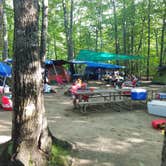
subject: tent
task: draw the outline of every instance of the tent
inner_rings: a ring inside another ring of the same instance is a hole
[[[11,77],[12,70],[10,66],[2,62],[0,62],[0,75],[3,77]]]
[[[130,55],[126,55],[116,54],[104,52],[98,52],[87,50],[80,50],[79,54],[77,55],[76,60],[81,61],[101,61],[116,60],[136,60],[144,58],[142,56]]]
[[[97,75],[97,70],[100,68],[104,73],[105,69],[113,69],[111,70],[122,69],[126,67],[124,66],[117,65],[113,64],[105,63],[96,62],[88,61],[83,61],[73,60],[70,62],[74,64],[83,65],[81,64],[85,65],[85,67],[84,74],[78,73],[73,75],[75,78],[75,76],[78,77],[82,78],[83,77],[87,77],[87,75],[90,75],[92,79],[96,79],[98,74]]]
[[[0,80],[0,91],[2,94],[3,89],[6,85],[6,81],[7,77],[11,77],[12,72],[12,68],[8,65],[2,62],[0,62],[0,75],[2,78]]]
[[[69,75],[63,66],[63,65],[67,64],[71,64],[67,61],[61,60],[46,60],[45,63],[45,67],[46,73],[48,80],[49,83],[52,83],[56,82],[62,84],[64,82],[68,82],[70,81],[70,77]]]

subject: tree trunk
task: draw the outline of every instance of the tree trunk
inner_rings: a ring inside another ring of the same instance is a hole
[[[49,156],[51,145],[51,139],[48,135],[47,118],[46,120],[45,114],[43,94],[42,91],[43,87],[41,69],[41,61],[39,53],[38,28],[38,17],[39,11],[38,0],[28,0],[24,1],[16,0],[14,2],[14,19],[15,23],[14,38],[14,46],[13,69],[13,90],[12,94],[13,98],[13,113],[12,130],[13,150],[13,154],[10,163],[12,165],[17,165],[21,164],[27,166],[31,165],[34,166],[46,166],[48,165],[47,161]]]
[[[123,53],[126,54],[126,11],[125,0],[123,0],[123,19],[122,23],[123,27]]]
[[[96,26],[95,35],[95,50],[97,53],[98,49],[98,28]]]
[[[138,47],[136,53],[137,54],[138,54],[142,46],[143,36],[144,32],[144,28],[145,18],[146,17],[142,18],[142,25],[141,29],[139,42]]]
[[[117,55],[119,51],[118,48],[118,33],[117,22],[116,9],[115,0],[112,0],[113,9],[114,19],[114,25],[115,39],[115,52]]]
[[[149,75],[150,61],[150,12],[151,0],[148,0],[148,51],[147,56],[148,54],[147,59],[147,70],[146,74],[147,76],[147,80],[149,80]]]
[[[156,51],[156,55],[158,58],[159,54],[158,44],[159,46],[158,41],[158,29],[155,29],[154,31],[155,37]]]
[[[70,11],[68,14],[67,9],[66,1],[64,0],[62,0],[62,3],[64,15],[64,24],[66,37],[67,49],[68,56],[68,60],[72,60],[74,58],[73,45],[73,41],[72,37],[73,33],[73,0],[70,0]],[[69,18],[68,16],[69,14]]]
[[[5,10],[6,6],[5,0],[4,0],[3,7],[3,42],[4,40],[3,45],[3,57],[2,55],[3,59],[4,60],[8,58],[8,35],[7,26],[7,22],[6,9]]]
[[[117,22],[116,9],[115,0],[112,0],[113,9],[114,21],[114,26],[115,40],[115,53],[118,54],[119,53],[119,49],[118,38],[118,27]],[[119,64],[119,62],[120,61],[116,60],[116,63]]]
[[[43,62],[45,61],[47,44],[47,35],[48,19],[48,0],[42,0],[42,21],[41,36],[40,50],[40,54],[42,62]]]
[[[54,33],[54,56],[57,61],[58,57],[57,54],[57,50],[56,37]]]
[[[2,43],[3,39],[3,34],[2,36],[3,32],[3,0],[0,0],[0,55],[2,52],[1,53],[3,46],[3,41]]]
[[[162,153],[161,166],[165,166],[166,164],[166,134],[164,134],[164,139],[163,146]],[[165,127],[165,131],[166,133],[166,129]]]
[[[164,9],[163,22],[162,29],[161,40],[161,44],[160,53],[160,57],[159,66],[162,66],[163,62],[164,48],[164,38],[166,26],[166,12]],[[166,4],[165,2],[165,6],[166,8]]]

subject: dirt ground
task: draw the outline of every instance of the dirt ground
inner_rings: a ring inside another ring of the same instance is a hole
[[[55,136],[61,139],[66,140],[72,143],[76,148],[73,153],[74,160],[73,161],[75,166],[160,166],[162,146],[163,142],[163,136],[161,131],[156,130],[151,127],[151,121],[160,117],[149,115],[145,105],[137,105],[137,107],[133,107],[133,110],[129,111],[127,108],[119,112],[115,110],[110,106],[100,106],[93,108],[88,108],[88,113],[84,115],[80,113],[77,110],[73,111],[73,107],[71,97],[64,95],[65,88],[61,89],[62,88],[57,89],[57,93],[45,94],[45,108],[46,108],[49,125],[52,132]],[[11,112],[0,111],[0,141],[2,142],[7,139],[10,135],[11,129]]]

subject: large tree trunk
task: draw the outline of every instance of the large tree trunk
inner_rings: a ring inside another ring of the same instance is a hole
[[[4,0],[3,5],[3,42],[4,40],[3,45],[3,60],[8,58],[8,38],[7,23],[6,9],[6,5],[5,0]]]
[[[43,85],[42,80],[41,68],[41,64],[39,52],[38,35],[38,15],[39,11],[38,4],[38,0],[14,0],[14,18],[15,22],[14,39],[14,46],[13,69],[13,113],[12,130],[13,150],[13,154],[11,160],[11,164],[16,165],[22,164],[26,166],[32,165],[33,166],[44,166],[48,165],[47,163],[51,146],[51,139],[48,135],[47,118],[46,120],[44,105],[42,89]]]

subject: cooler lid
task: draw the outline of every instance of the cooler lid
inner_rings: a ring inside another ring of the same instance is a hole
[[[153,101],[148,102],[148,104],[157,105],[161,105],[166,107],[166,101],[155,100],[151,100]]]
[[[147,90],[146,89],[138,88],[134,88],[130,91],[133,92],[138,92],[136,93],[143,92],[147,92]]]

